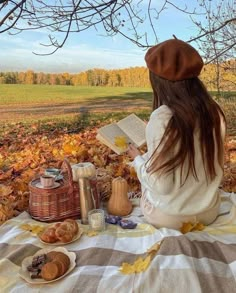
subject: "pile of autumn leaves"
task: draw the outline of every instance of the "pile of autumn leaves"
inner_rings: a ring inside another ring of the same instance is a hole
[[[25,128],[22,124],[17,124],[11,129],[6,130],[0,139],[0,224],[18,214],[28,208],[29,194],[29,189],[28,185],[31,180],[43,172],[45,168],[52,167],[57,167],[66,157],[71,164],[81,162],[90,162],[94,164],[98,170],[103,170],[105,174],[109,174],[111,179],[120,176],[128,180],[130,191],[138,191],[140,186],[135,173],[133,169],[127,165],[128,157],[115,155],[110,149],[98,142],[96,138],[97,128],[90,128],[79,133],[74,134],[70,134],[65,131],[53,131],[43,132],[38,130],[37,126],[29,128]]]
[[[89,128],[79,133],[69,133],[65,130],[41,131],[38,129],[37,125],[26,128],[23,124],[19,123],[14,125],[3,132],[0,141],[0,224],[22,212],[28,209],[29,193],[28,184],[33,178],[42,173],[45,168],[49,167],[57,167],[66,157],[71,164],[81,162],[90,162],[94,164],[96,168],[102,170],[112,178],[120,176],[128,180],[130,191],[136,192],[140,191],[140,185],[133,169],[126,163],[130,160],[127,156],[114,154],[110,149],[103,145],[96,139],[97,127]],[[236,179],[235,175],[232,171],[236,160],[236,140],[229,140],[227,144],[226,162],[225,169],[225,177],[222,186],[226,191],[236,191]]]

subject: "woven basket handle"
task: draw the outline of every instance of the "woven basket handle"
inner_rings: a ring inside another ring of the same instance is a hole
[[[69,192],[72,193],[73,193],[73,178],[72,169],[70,164],[68,160],[68,158],[67,160],[66,158],[62,161],[61,166],[62,171],[63,169],[67,171],[68,176],[69,190],[70,188]]]

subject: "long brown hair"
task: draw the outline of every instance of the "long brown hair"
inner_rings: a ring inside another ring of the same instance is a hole
[[[224,146],[222,141],[221,126],[221,115],[225,119],[224,113],[207,91],[203,83],[197,78],[188,79],[174,82],[163,79],[157,76],[150,71],[150,80],[153,91],[153,110],[162,105],[168,106],[171,110],[173,115],[168,124],[163,137],[150,159],[150,164],[147,171],[151,173],[158,171],[165,173],[172,171],[177,167],[181,165],[181,183],[185,182],[190,173],[191,173],[197,181],[198,179],[194,161],[195,156],[194,143],[194,131],[197,125],[200,132],[201,150],[206,176],[212,180],[216,177],[216,172],[214,162],[215,154],[220,165],[223,169],[223,162]],[[187,173],[183,182],[183,166],[186,159],[188,163]],[[178,143],[178,151],[174,153],[174,149]],[[159,149],[160,144],[165,144]]]

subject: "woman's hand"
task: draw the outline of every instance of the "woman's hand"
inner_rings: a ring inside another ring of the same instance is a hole
[[[130,144],[129,145],[127,151],[128,156],[132,159],[134,160],[136,156],[141,155],[141,153],[134,145]]]

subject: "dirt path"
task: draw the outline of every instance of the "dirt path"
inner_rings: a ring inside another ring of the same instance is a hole
[[[20,120],[26,118],[36,118],[49,117],[63,115],[75,115],[85,111],[88,112],[109,112],[128,111],[144,109],[150,109],[151,105],[149,101],[144,101],[140,99],[140,100],[110,101],[100,101],[93,104],[89,103],[77,104],[79,103],[64,104],[56,104],[52,105],[48,104],[29,105],[25,106],[19,105],[11,105],[5,106],[0,108],[0,121],[5,121]]]

